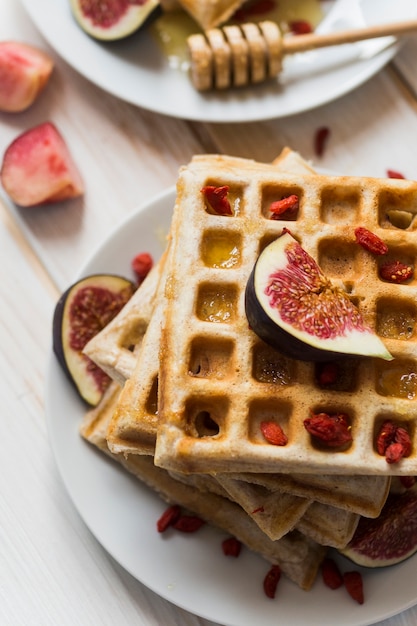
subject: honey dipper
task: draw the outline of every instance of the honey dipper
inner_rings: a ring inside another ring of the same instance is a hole
[[[308,51],[314,49],[356,42],[380,37],[401,35],[417,30],[417,20],[385,24],[356,29],[345,30],[326,34],[308,34],[291,37],[283,37],[279,27],[274,21],[263,21],[259,23],[245,23],[241,25],[231,25],[210,29],[204,33],[193,34],[186,39],[190,57],[190,74],[193,85],[199,91],[206,91],[212,89],[223,89],[259,83],[277,76],[282,68],[282,61],[286,55]]]

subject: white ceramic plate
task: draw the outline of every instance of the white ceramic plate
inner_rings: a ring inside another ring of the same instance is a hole
[[[263,592],[262,581],[269,567],[264,560],[244,549],[238,559],[226,558],[221,551],[222,534],[206,525],[196,535],[169,534],[161,536],[156,530],[156,522],[166,506],[158,497],[120,467],[80,438],[78,429],[85,408],[63,374],[55,358],[51,354],[47,378],[46,403],[48,430],[57,465],[69,494],[81,516],[93,534],[112,557],[138,580],[163,597],[195,614],[229,626],[252,626],[257,623],[267,626],[276,626],[277,622],[294,626],[362,626],[376,623],[417,603],[415,576],[417,568],[417,556],[397,566],[377,571],[363,571],[366,601],[362,606],[356,604],[343,589],[331,591],[318,579],[311,592],[304,592],[288,580],[281,579],[275,600],[267,599]],[[129,276],[131,259],[139,252],[150,251],[156,259],[161,252],[161,234],[168,231],[175,195],[174,189],[169,189],[126,220],[103,245],[99,247],[76,277],[98,272],[111,272]],[[343,570],[352,569],[352,565],[344,559],[341,563]]]
[[[362,84],[382,68],[395,54],[397,47],[392,46],[369,58],[360,58],[362,44],[354,44],[340,54],[334,51],[323,50],[290,57],[279,80],[255,87],[221,93],[200,94],[192,86],[187,74],[169,67],[168,62],[149,32],[143,31],[123,41],[104,44],[90,38],[81,29],[72,17],[68,0],[21,0],[24,6],[41,33],[58,54],[86,78],[108,92],[128,102],[155,112],[185,119],[212,122],[239,122],[263,120],[282,117],[305,111],[336,99]],[[392,19],[400,19],[401,4],[407,2],[407,8],[411,0],[399,0],[395,3],[382,1],[390,7]],[[358,25],[352,18],[355,13],[353,6],[367,0],[349,0],[345,26]],[[381,16],[380,2],[368,1],[367,5],[374,5],[373,15],[367,17],[368,22],[374,21],[376,4],[378,8],[378,20]],[[329,23],[328,30],[341,25]]]

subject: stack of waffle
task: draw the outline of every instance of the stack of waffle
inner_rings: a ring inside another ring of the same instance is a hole
[[[375,448],[376,432],[386,418],[403,421],[414,438],[416,414],[412,384],[402,385],[405,375],[411,382],[417,374],[413,332],[403,333],[405,311],[409,311],[408,325],[415,320],[416,287],[413,281],[400,286],[378,279],[378,259],[355,243],[355,226],[363,226],[385,239],[394,258],[409,263],[415,256],[413,217],[417,209],[417,185],[409,181],[319,176],[295,153],[286,148],[271,166],[233,157],[213,155],[197,156],[179,172],[177,196],[166,252],[121,313],[84,350],[114,381],[99,407],[86,414],[81,428],[82,436],[121,463],[170,502],[178,503],[228,532],[273,563],[278,563],[286,575],[303,589],[311,588],[327,547],[343,548],[350,541],[361,516],[378,517],[386,499],[392,474],[417,475],[417,451],[413,440],[411,455],[390,466]],[[287,227],[335,284],[347,291],[367,321],[383,339],[395,360],[356,358],[339,363],[342,374],[332,387],[319,386],[314,363],[293,361],[264,344],[249,328],[243,304],[246,282],[261,250],[283,232]],[[316,447],[302,424],[311,411],[348,413],[352,420],[353,444],[342,452]],[[201,191],[206,186],[227,187],[233,215],[214,214]],[[270,202],[293,194],[299,197],[299,210],[287,220],[270,219]],[[262,420],[278,420],[289,437],[285,447],[267,443],[260,430]]]

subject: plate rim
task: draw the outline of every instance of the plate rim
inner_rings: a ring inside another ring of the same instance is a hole
[[[77,45],[67,45],[65,37],[58,37],[53,26],[53,19],[43,20],[44,13],[38,6],[39,2],[47,3],[62,18],[61,0],[52,0],[38,0],[37,4],[29,0],[21,0],[23,7],[43,37],[56,52],[75,70],[85,78],[108,93],[128,103],[156,113],[180,119],[210,123],[234,123],[257,122],[290,117],[313,110],[339,99],[368,81],[388,63],[398,51],[398,43],[380,52],[371,59],[358,60],[339,68],[340,72],[348,71],[345,81],[333,80],[329,89],[315,89],[316,96],[311,97],[312,89],[309,89],[309,78],[302,80],[307,86],[306,90],[310,98],[298,98],[290,106],[280,110],[283,103],[279,92],[280,88],[278,84],[259,85],[241,90],[235,90],[226,94],[215,94],[215,100],[209,95],[197,93],[193,89],[189,92],[194,102],[184,105],[183,100],[173,108],[174,100],[165,97],[145,98],[140,90],[123,92],[113,86],[107,77],[98,76],[89,67],[85,57],[78,59],[74,56]],[[99,49],[100,43],[89,38],[75,23],[69,22],[75,36],[81,41],[85,43],[84,37]],[[177,72],[168,68],[168,82],[176,81],[169,72]],[[329,77],[338,73],[338,68],[326,72]],[[356,68],[353,72],[345,69],[350,67]],[[71,17],[69,6],[67,8],[68,17]],[[261,95],[263,106],[259,106]],[[327,80],[325,71],[323,80]]]

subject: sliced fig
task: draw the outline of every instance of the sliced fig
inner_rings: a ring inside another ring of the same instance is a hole
[[[70,380],[74,384],[80,395],[89,405],[96,406],[110,383],[110,378],[82,352],[88,341],[97,334],[116,316],[133,294],[135,287],[133,283],[127,279],[119,276],[103,274],[90,276],[80,280],[67,289],[62,295],[56,305],[53,320],[53,350],[60,364]]]
[[[354,535],[348,546],[339,552],[360,566],[373,568],[384,567],[399,563],[413,555],[417,550],[417,491],[410,489],[401,493],[391,493],[388,498],[379,516],[373,519],[361,517]]]
[[[393,358],[377,335],[365,323],[361,314],[345,292],[333,285],[324,275],[316,262],[287,231],[266,247],[260,255],[249,278],[246,288],[245,299],[246,314],[251,328],[262,339],[271,346],[290,357],[307,361],[322,361],[347,355],[373,356],[388,360]]]
[[[151,16],[155,17],[161,13],[160,0],[70,0],[72,12],[77,22],[85,32],[94,38],[105,41],[112,41],[124,38],[135,32],[148,21]]]

